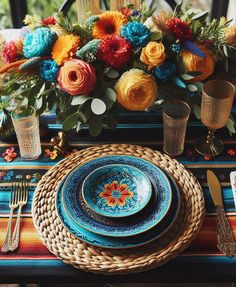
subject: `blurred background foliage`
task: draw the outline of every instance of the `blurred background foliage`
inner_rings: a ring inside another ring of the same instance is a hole
[[[34,15],[35,14],[43,18],[53,15],[58,9],[62,3],[64,1],[60,0],[47,1],[43,0],[27,0],[28,12],[28,14]],[[0,0],[0,29],[8,28],[12,28],[13,27],[11,17],[10,9],[9,0]],[[71,8],[68,14],[68,16],[73,20],[71,21],[76,22],[77,19],[76,4],[74,3]]]
[[[63,0],[55,0],[51,1],[43,0],[27,0],[28,14],[33,15],[35,14],[43,18],[53,15],[56,12],[63,2]],[[0,0],[0,29],[13,28],[11,17],[10,9],[9,0]],[[186,1],[191,2],[191,4],[194,8],[198,8],[202,10],[206,10],[211,11],[212,0],[183,0]],[[156,9],[156,13],[160,12],[160,10],[170,11],[170,8],[165,0],[154,0],[154,6]],[[76,3],[73,3],[69,11],[68,15],[71,19],[73,23],[76,23],[77,21]],[[146,3],[150,5],[153,0],[146,0]],[[107,0],[108,4],[109,6],[109,0]],[[176,2],[181,1],[177,0]],[[22,0],[17,0],[20,1]]]

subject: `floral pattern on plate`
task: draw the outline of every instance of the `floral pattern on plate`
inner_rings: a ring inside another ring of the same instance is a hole
[[[85,201],[92,210],[104,216],[113,217],[124,217],[133,215],[141,210],[146,206],[150,199],[152,194],[152,187],[149,178],[140,170],[132,166],[121,164],[113,164],[109,165],[106,165],[96,169],[87,176],[83,182],[82,187],[82,193]]]

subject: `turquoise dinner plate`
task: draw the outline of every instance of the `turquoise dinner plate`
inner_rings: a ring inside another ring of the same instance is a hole
[[[152,186],[148,177],[140,170],[132,166],[123,164],[109,164],[96,169],[89,174],[84,180],[82,184],[82,194],[84,200],[93,211],[103,216],[118,218],[130,216],[135,214],[140,211],[146,206],[150,199],[152,194]]]
[[[107,236],[124,237],[137,235],[152,228],[163,220],[168,212],[172,201],[172,190],[168,179],[165,173],[159,168],[153,164],[143,159],[131,156],[106,156],[92,160],[72,170],[66,179],[62,189],[62,198],[64,207],[68,214],[75,223],[85,229],[94,233]],[[85,212],[86,207],[83,200],[81,200],[81,188],[84,178],[91,172],[101,167],[112,164],[123,164],[135,167],[145,173],[153,184],[157,199],[151,199],[153,204],[145,207],[140,213],[123,219],[113,219],[113,221],[102,221],[100,216],[95,217],[91,216],[91,212]]]
[[[170,177],[172,188],[173,194],[173,198],[171,206],[168,213],[162,221],[158,225],[144,233],[128,237],[113,237],[100,235],[89,231],[83,228],[76,223],[68,214],[64,208],[64,205],[62,199],[62,185],[59,186],[58,191],[56,197],[56,207],[57,213],[61,221],[65,228],[75,236],[86,243],[100,247],[107,248],[118,249],[131,248],[141,246],[153,241],[166,233],[174,223],[177,217],[180,207],[180,196],[178,187],[174,181]]]

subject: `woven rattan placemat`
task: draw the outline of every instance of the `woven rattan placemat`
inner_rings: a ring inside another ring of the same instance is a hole
[[[180,163],[166,155],[148,148],[126,144],[114,144],[110,145],[96,146],[85,149],[73,154],[56,165],[45,174],[37,186],[34,197],[32,212],[34,224],[42,240],[49,250],[66,263],[83,270],[97,273],[110,274],[123,274],[139,272],[156,267],[168,262],[182,252],[191,242],[200,229],[205,213],[205,207],[203,194],[200,185],[193,175]],[[148,244],[141,247],[129,249],[117,250],[106,249],[93,246],[83,242],[70,233],[63,225],[57,215],[55,200],[58,185],[73,168],[90,160],[99,157],[107,156],[108,155],[129,155],[143,158],[159,166],[173,176],[180,186],[181,194],[181,208],[177,219],[173,225],[164,236]]]

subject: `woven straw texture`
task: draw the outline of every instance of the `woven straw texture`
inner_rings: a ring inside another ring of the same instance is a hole
[[[109,145],[96,146],[82,150],[73,154],[56,165],[45,174],[39,183],[35,192],[32,211],[34,224],[42,240],[49,250],[66,263],[83,270],[97,273],[110,274],[124,274],[144,271],[164,264],[174,258],[179,254],[189,245],[200,229],[205,213],[205,207],[203,194],[199,183],[190,172],[186,170],[182,164],[166,155],[148,148],[126,144],[113,144]],[[58,185],[66,176],[75,167],[98,157],[108,156],[106,155],[130,155],[145,159],[159,166],[166,171],[171,174],[179,185],[181,192],[181,206],[179,214],[174,224],[164,236],[146,245],[137,248],[118,250],[106,249],[93,246],[83,242],[70,233],[63,225],[57,215],[55,200]]]

